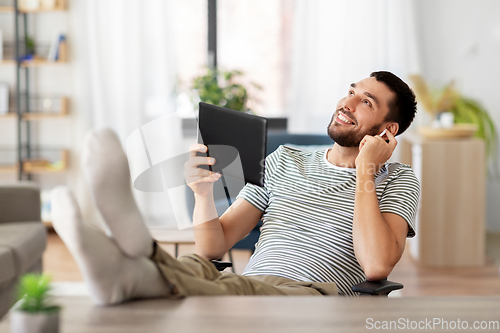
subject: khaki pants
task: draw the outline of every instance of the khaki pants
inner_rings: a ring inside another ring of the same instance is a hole
[[[195,254],[180,257],[179,259],[175,259],[155,244],[155,250],[151,258],[158,268],[160,272],[170,286],[172,298],[178,298],[186,296],[199,295],[339,295],[335,283],[300,282],[285,278],[270,275],[252,276],[244,276],[231,273],[219,272],[211,262]]]

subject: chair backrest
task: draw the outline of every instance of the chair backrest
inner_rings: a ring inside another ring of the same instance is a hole
[[[333,140],[326,135],[312,134],[297,134],[281,133],[279,134],[269,134],[267,140],[267,144],[266,155],[268,155],[272,152],[276,150],[280,145],[292,144],[293,145],[308,146],[333,145]]]

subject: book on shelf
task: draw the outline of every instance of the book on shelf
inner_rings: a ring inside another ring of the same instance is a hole
[[[52,41],[50,45],[49,52],[47,58],[48,61],[56,61],[60,59],[61,59],[61,44],[64,43],[66,38],[64,34],[58,32],[54,34]]]

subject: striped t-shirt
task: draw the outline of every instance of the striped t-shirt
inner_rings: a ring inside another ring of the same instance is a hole
[[[335,282],[341,295],[354,295],[350,287],[366,278],[354,254],[352,234],[356,180],[356,168],[337,167],[328,162],[326,158],[327,150],[308,152],[285,146],[281,146],[266,158],[266,170],[263,188],[248,183],[238,195],[252,204],[263,212],[261,234],[254,253],[251,257],[243,275],[271,275],[288,278],[297,281],[320,282]],[[375,176],[376,191],[381,213],[394,213],[404,218],[409,226],[408,237],[413,237],[415,233],[414,217],[416,213],[420,190],[419,182],[409,166],[399,163],[386,163]]]

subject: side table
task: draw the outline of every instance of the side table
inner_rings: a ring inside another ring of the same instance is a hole
[[[427,139],[415,133],[408,133],[401,140],[401,162],[411,165],[421,183],[421,195],[416,224],[416,238],[408,240],[410,253],[420,263],[430,266],[472,266],[483,265],[485,261],[485,177],[486,170],[485,161],[485,146],[482,140],[473,138],[457,139]]]

